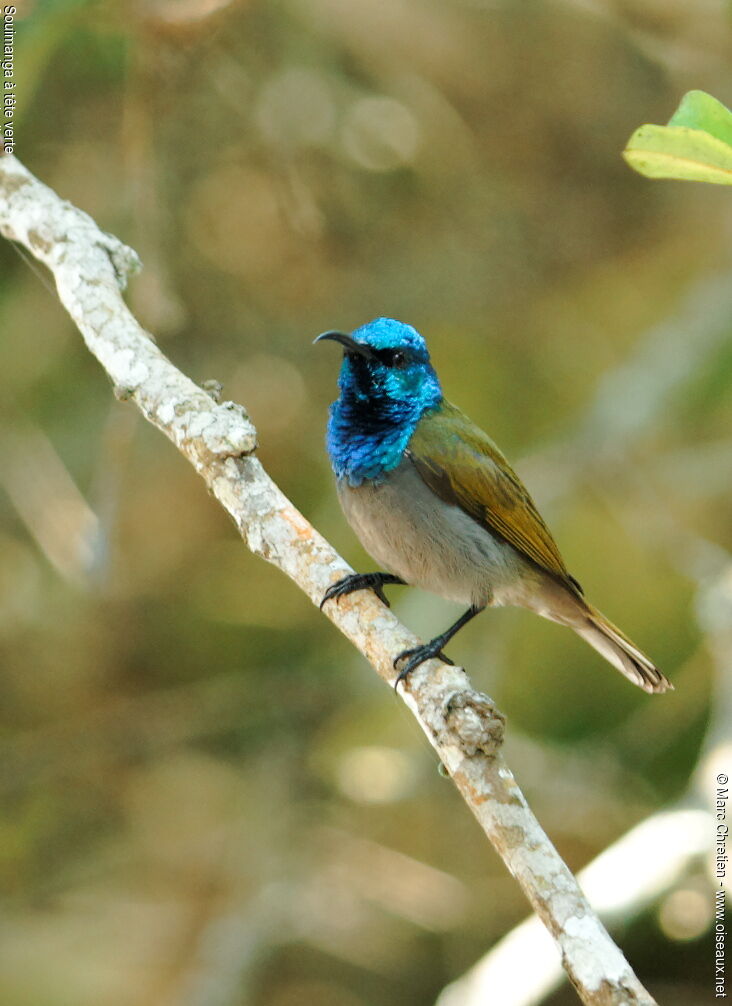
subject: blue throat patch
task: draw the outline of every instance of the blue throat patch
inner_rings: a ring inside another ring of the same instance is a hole
[[[442,402],[442,391],[422,337],[412,327],[391,319],[378,319],[352,332],[354,338],[378,351],[403,350],[407,353],[407,363],[400,367],[390,366],[378,360],[367,360],[357,355],[345,355],[339,377],[340,396],[331,406],[326,441],[332,467],[337,478],[347,480],[349,485],[356,487],[367,481],[378,482],[399,465],[409,441],[422,415]]]

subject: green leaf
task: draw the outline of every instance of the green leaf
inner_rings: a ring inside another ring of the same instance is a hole
[[[732,184],[732,147],[707,133],[686,127],[672,126],[643,125],[632,135],[623,154],[626,160],[634,169],[648,177],[700,181],[718,184]]]
[[[693,90],[684,95],[678,108],[668,123],[669,127],[683,127],[703,131],[732,146],[732,112],[714,97],[700,90]]]
[[[700,181],[716,184],[732,184],[732,113],[714,98],[702,91],[691,91],[686,94],[667,126],[647,124],[635,130],[622,154],[631,167],[648,177]]]

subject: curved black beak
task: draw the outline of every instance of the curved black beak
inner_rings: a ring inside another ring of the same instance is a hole
[[[342,345],[347,353],[359,355],[367,359],[375,359],[375,355],[370,347],[363,343],[358,342],[350,335],[346,333],[338,331],[327,331],[318,336],[314,341],[314,344],[326,340],[336,341]]]

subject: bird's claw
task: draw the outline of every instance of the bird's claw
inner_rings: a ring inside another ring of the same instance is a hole
[[[321,611],[327,601],[333,599],[337,599],[341,596],[349,592],[345,588],[350,577],[346,577],[329,586],[324,594],[319,606]]]
[[[433,642],[402,651],[393,659],[393,666],[395,670],[404,659],[408,661],[399,672],[394,684],[394,690],[398,690],[399,684],[407,679],[410,673],[427,660],[435,657],[449,665],[454,666],[454,662],[443,653]]]
[[[371,589],[386,607],[390,607],[390,603],[383,591],[383,584],[379,574],[357,574],[349,574],[330,586],[326,591],[319,605],[321,611],[327,600],[336,599],[358,590]]]

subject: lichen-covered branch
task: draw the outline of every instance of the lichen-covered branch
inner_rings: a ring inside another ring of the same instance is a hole
[[[636,826],[603,852],[579,874],[579,879],[595,910],[607,921],[627,924],[650,906],[682,877],[692,864],[697,864],[711,855],[714,833],[712,816],[708,811],[686,807],[680,807],[651,816]],[[534,1006],[545,999],[559,986],[562,976],[561,966],[551,942],[536,915],[531,915],[503,937],[490,951],[463,975],[444,989],[436,1000],[436,1006],[482,1006],[493,1001],[496,990],[501,990],[501,1006]],[[512,976],[518,973],[529,959],[532,967],[524,974],[520,983],[512,983]]]
[[[177,445],[233,519],[251,550],[283,570],[318,605],[327,586],[351,570],[275,485],[255,457],[256,433],[241,405],[218,402],[177,370],[130,314],[121,296],[128,276],[140,267],[136,254],[99,228],[87,215],[62,200],[30,174],[12,155],[0,156],[0,233],[23,245],[52,271],[60,298],[93,353],[110,376],[117,395],[135,402],[145,416]],[[654,1003],[588,904],[577,883],[534,817],[500,752],[504,720],[487,697],[473,690],[464,671],[431,659],[412,674],[404,698],[468,804],[559,947],[563,963],[583,1002],[597,1006],[650,1006]],[[361,592],[325,606],[326,615],[368,659],[386,683],[394,684],[393,656],[419,642],[371,592]]]

